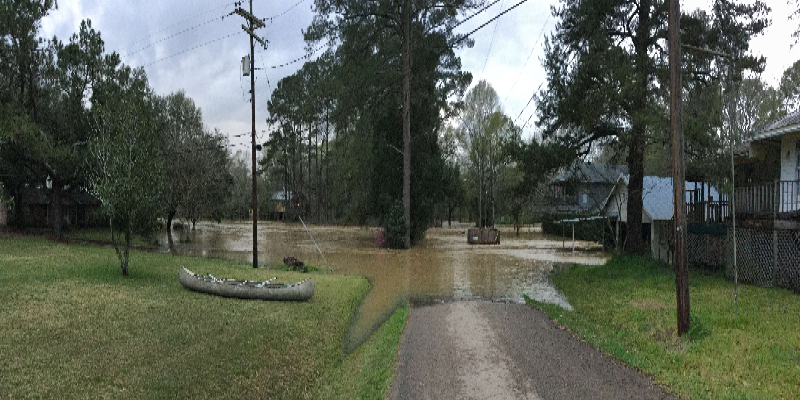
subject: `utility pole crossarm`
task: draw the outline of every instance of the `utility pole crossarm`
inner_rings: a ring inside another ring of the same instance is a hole
[[[238,14],[250,22],[254,29],[262,28],[265,27],[265,23],[260,19],[256,17],[249,12],[241,8],[237,8],[234,12]]]
[[[242,29],[246,32],[255,40],[262,44],[262,46],[266,48],[267,46],[268,40],[262,38],[257,35],[250,29],[246,26],[242,24]]]

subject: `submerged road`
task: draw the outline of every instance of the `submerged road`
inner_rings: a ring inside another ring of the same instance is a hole
[[[396,379],[391,391],[391,400],[462,399],[527,399],[531,400],[570,399],[674,399],[640,373],[616,362],[553,324],[546,315],[525,305],[474,301],[466,301],[412,308],[406,328],[401,339]]]

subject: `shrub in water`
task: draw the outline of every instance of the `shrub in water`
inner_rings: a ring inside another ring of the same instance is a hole
[[[404,238],[406,226],[404,221],[402,203],[398,201],[392,207],[387,214],[384,215],[383,220],[383,228],[382,233],[385,237],[385,247],[396,248],[404,248]]]

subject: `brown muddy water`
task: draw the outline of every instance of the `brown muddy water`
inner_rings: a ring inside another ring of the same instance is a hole
[[[374,248],[377,228],[312,225],[308,227],[334,273],[366,276],[372,286],[350,323],[344,346],[347,353],[355,349],[392,313],[399,303],[406,299],[421,303],[480,299],[498,301],[523,302],[522,293],[536,300],[558,304],[571,310],[568,300],[549,282],[548,274],[563,263],[602,264],[608,257],[597,243],[577,241],[574,253],[571,240],[549,236],[527,227],[516,236],[511,228],[501,229],[501,245],[468,245],[466,236],[467,223],[459,226],[429,229],[424,240],[408,251]],[[170,242],[165,233],[160,240],[161,251],[175,254],[247,261],[252,263],[252,222],[227,222],[221,223],[199,223],[195,231],[175,231]],[[325,263],[302,225],[271,222],[259,222],[259,261],[281,263],[284,256],[290,255],[313,265],[325,267]]]

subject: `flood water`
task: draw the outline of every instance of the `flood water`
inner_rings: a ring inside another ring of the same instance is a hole
[[[371,284],[371,289],[355,314],[345,339],[345,351],[349,353],[364,341],[394,310],[404,298],[416,302],[431,302],[481,299],[498,301],[523,302],[522,293],[536,300],[558,304],[571,310],[568,300],[549,282],[548,274],[562,263],[601,264],[608,257],[596,243],[576,241],[576,250],[572,253],[572,241],[546,235],[526,227],[516,236],[511,228],[501,230],[501,245],[468,245],[466,238],[467,223],[456,227],[429,229],[424,240],[408,251],[375,248],[376,228],[308,225],[308,227],[334,273],[366,276]],[[227,222],[223,223],[199,223],[194,231],[174,231],[171,244],[165,233],[160,241],[161,251],[175,254],[247,261],[252,263],[252,222]],[[259,262],[281,262],[284,256],[291,255],[307,263],[322,267],[326,265],[303,225],[274,222],[258,222]]]

